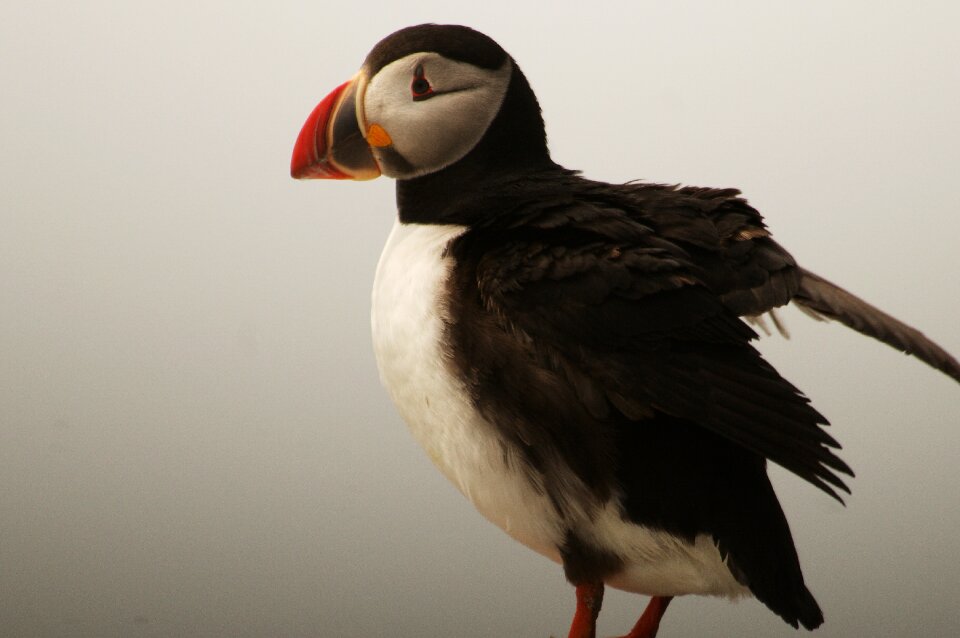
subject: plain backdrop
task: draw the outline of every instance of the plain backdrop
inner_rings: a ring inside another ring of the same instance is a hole
[[[960,6],[953,2],[587,2],[529,5],[491,0],[461,8],[446,0],[402,3],[169,1],[161,2],[7,2],[0,17],[0,635],[21,637],[408,637],[565,636],[574,597],[559,568],[517,544],[487,522],[437,473],[409,435],[379,385],[368,336],[369,294],[376,260],[394,216],[393,184],[385,179],[367,183],[293,182],[287,173],[293,141],[313,105],[354,73],[375,41],[403,26],[428,21],[466,23],[493,36],[516,58],[540,97],[555,160],[599,180],[635,179],[741,188],[801,264],[842,284],[960,353],[957,263],[960,233]],[[930,368],[835,324],[819,324],[789,308],[784,314],[793,338],[764,338],[761,349],[830,419],[857,476],[845,508],[776,467],[771,471],[794,532],[808,582],[828,618],[818,636],[945,636],[960,633],[960,423],[960,386]],[[671,606],[660,636],[791,636],[796,633],[760,604],[689,597]],[[647,601],[643,597],[609,592],[600,634],[625,633]]]

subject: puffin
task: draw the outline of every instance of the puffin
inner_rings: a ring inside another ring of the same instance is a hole
[[[323,98],[304,123],[293,150],[290,172],[295,179],[370,179],[383,175],[396,179],[396,220],[378,263],[372,295],[372,337],[381,380],[410,430],[433,462],[482,515],[522,544],[559,564],[575,591],[576,606],[568,637],[594,638],[605,586],[651,597],[639,620],[624,638],[653,638],[672,597],[692,594],[736,598],[752,595],[791,626],[811,630],[822,624],[824,614],[805,582],[786,517],[768,478],[767,462],[776,463],[841,502],[853,470],[837,455],[839,444],[825,429],[829,421],[758,353],[753,322],[790,302],[817,318],[834,320],[918,358],[960,382],[959,362],[920,332],[801,266],[773,238],[759,212],[734,188],[705,188],[641,182],[614,184],[591,180],[552,161],[537,97],[514,59],[492,39],[466,26],[425,24],[401,29],[375,44],[356,75]]]

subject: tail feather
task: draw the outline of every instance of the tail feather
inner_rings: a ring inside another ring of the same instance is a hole
[[[801,269],[800,287],[792,300],[803,310],[816,316],[836,320],[861,333],[872,337],[898,350],[917,357],[926,363],[960,382],[960,362],[955,358],[919,331],[898,320],[836,285],[805,269]]]

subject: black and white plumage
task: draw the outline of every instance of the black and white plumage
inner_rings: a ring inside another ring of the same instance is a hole
[[[789,529],[765,471],[769,459],[834,496],[847,489],[840,475],[852,473],[839,457],[823,417],[751,347],[756,333],[742,320],[792,302],[819,316],[826,316],[915,355],[960,381],[960,364],[923,335],[803,268],[770,237],[761,217],[735,190],[592,182],[551,162],[537,100],[515,62],[492,40],[465,27],[424,25],[398,31],[375,46],[357,76],[322,102],[302,129],[291,169],[295,177],[397,177],[398,218],[378,266],[373,299],[374,346],[384,383],[414,434],[440,469],[486,517],[524,544],[563,565],[568,579],[578,586],[601,583],[659,598],[692,593],[735,597],[751,593],[793,626],[816,627],[823,621],[820,609],[804,583]],[[591,626],[575,624],[570,635],[590,635]]]

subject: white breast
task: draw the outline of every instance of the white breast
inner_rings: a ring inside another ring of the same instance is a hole
[[[374,347],[381,378],[411,431],[443,474],[465,495],[484,516],[526,546],[560,563],[559,549],[564,539],[563,522],[542,490],[532,484],[519,459],[510,456],[516,453],[502,446],[495,429],[477,413],[464,386],[454,374],[442,342],[446,310],[441,299],[452,263],[443,253],[449,242],[465,231],[464,227],[395,223],[378,265],[372,299],[372,326]],[[574,525],[583,539],[621,555],[626,562],[624,571],[608,581],[613,586],[638,593],[668,595],[701,594],[740,595],[747,592],[730,574],[713,543],[705,536],[692,545],[665,533],[633,524],[622,518],[619,502],[581,504],[578,510],[565,512],[567,525]]]
[[[452,263],[442,254],[448,243],[464,231],[464,227],[405,224],[397,222],[392,230],[378,264],[372,299],[372,327],[374,348],[382,380],[414,436],[440,470],[474,505],[483,515],[525,545],[554,560],[559,561],[557,548],[563,537],[558,518],[547,499],[529,481],[505,453],[494,430],[475,410],[463,385],[453,374],[443,347],[444,308],[440,298]]]

